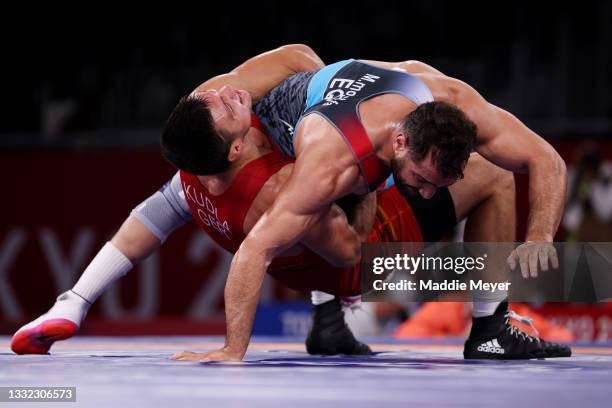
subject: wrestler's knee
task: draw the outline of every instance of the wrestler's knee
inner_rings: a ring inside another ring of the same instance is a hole
[[[472,154],[467,167],[464,172],[466,178],[474,180],[474,184],[479,186],[478,188],[481,193],[485,195],[502,192],[508,194],[514,194],[515,189],[514,174],[510,171],[504,169],[494,164],[477,154]]]
[[[501,168],[497,166],[494,166],[495,168],[492,181],[493,185],[492,186],[495,191],[509,196],[515,196],[515,185],[514,174],[510,171]]]
[[[492,163],[488,162],[487,174],[489,174],[491,179],[490,182],[495,186],[505,187],[509,187],[514,184],[514,176],[512,172],[502,168]]]

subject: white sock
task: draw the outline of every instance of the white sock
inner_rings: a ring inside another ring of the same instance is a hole
[[[115,281],[126,274],[133,266],[132,262],[118,249],[110,242],[107,242],[94,258],[85,270],[78,281],[73,288],[72,291],[87,301],[91,304]]]
[[[493,292],[485,290],[472,290],[473,309],[472,314],[474,318],[489,316],[493,315],[499,304],[507,298],[508,294],[506,290],[500,290]]]
[[[312,291],[311,294],[311,300],[313,305],[320,305],[334,299],[335,297],[334,295],[328,294],[324,292],[318,291]]]
[[[34,327],[47,320],[60,318],[70,320],[79,326],[86,315],[91,304],[78,295],[69,290],[60,295],[53,306],[44,314],[33,321],[20,328],[20,330]]]
[[[476,300],[473,304],[473,309],[472,314],[474,318],[489,316],[493,315],[495,311],[501,302],[502,301],[482,301],[476,302]]]

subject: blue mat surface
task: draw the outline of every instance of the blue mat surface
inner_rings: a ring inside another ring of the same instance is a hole
[[[243,363],[205,363],[172,361],[167,358],[175,352],[183,350],[200,351],[219,347],[224,339],[216,337],[78,337],[56,344],[51,355],[33,356],[16,356],[9,350],[9,337],[0,337],[0,386],[77,386],[77,403],[18,403],[18,407],[38,406],[65,407],[264,407],[380,407],[407,406],[430,407],[612,407],[612,344],[577,344],[573,357],[567,359],[535,360],[518,362],[464,361],[461,356],[461,340],[399,342],[387,339],[368,339],[377,354],[369,357],[324,357],[307,355],[300,339],[270,338],[255,338]],[[16,404],[0,403],[0,408]]]

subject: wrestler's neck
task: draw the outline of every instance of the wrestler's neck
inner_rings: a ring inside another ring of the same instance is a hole
[[[207,176],[198,176],[201,183],[212,195],[220,195],[231,185],[235,177],[246,164],[272,151],[272,147],[267,137],[261,131],[251,127],[246,135],[240,148],[240,152],[236,158],[232,161],[229,169],[223,173]]]

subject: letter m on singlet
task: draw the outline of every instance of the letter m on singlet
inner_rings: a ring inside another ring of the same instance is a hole
[[[380,77],[375,75],[369,74],[365,74],[361,79],[361,80],[371,82],[376,82],[377,79],[380,79]]]

